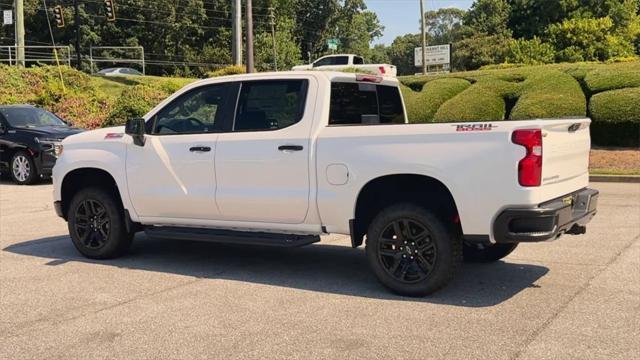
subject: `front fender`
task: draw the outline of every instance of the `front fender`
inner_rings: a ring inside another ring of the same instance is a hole
[[[98,169],[107,172],[113,179],[117,186],[124,208],[129,211],[132,220],[137,221],[138,219],[137,214],[133,211],[133,207],[127,190],[126,171],[126,145],[122,143],[112,142],[93,148],[78,148],[65,146],[62,156],[58,159],[53,169],[54,201],[62,201],[62,184],[66,175],[78,169]]]

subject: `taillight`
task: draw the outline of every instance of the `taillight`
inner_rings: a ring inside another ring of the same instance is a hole
[[[513,132],[512,139],[513,143],[523,146],[526,150],[526,156],[518,163],[518,175],[520,185],[530,187],[541,185],[542,167],[542,133],[540,129],[528,129],[524,130],[516,130]]]

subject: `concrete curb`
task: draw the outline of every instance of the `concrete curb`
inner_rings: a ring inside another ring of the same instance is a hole
[[[602,182],[625,183],[640,183],[640,175],[620,175],[622,176],[616,175],[590,175],[590,182]]]

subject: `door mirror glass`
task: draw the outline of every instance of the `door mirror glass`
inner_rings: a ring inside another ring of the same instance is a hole
[[[129,135],[133,138],[135,144],[139,146],[144,146],[145,120],[141,118],[132,118],[134,119],[129,119],[126,123],[125,129],[125,133]]]

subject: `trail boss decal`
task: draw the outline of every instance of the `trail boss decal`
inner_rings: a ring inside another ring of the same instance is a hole
[[[490,123],[486,124],[472,124],[452,125],[456,127],[456,131],[459,132],[483,131],[490,131],[493,129],[499,127],[496,125],[494,125]]]

